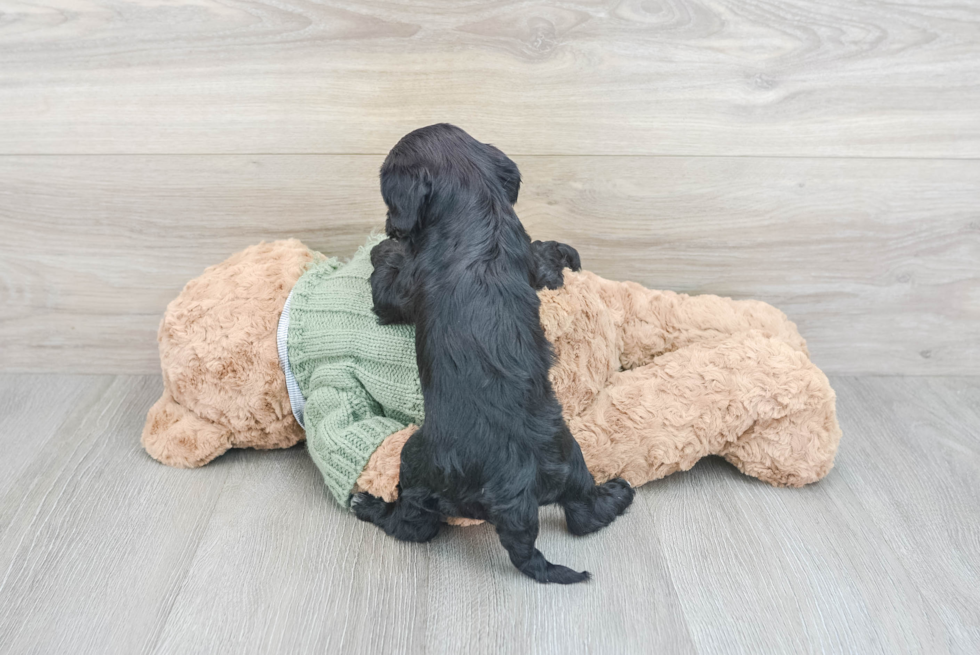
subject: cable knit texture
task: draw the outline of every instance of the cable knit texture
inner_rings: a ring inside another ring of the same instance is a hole
[[[288,346],[290,366],[306,400],[305,419],[309,452],[320,470],[329,490],[340,503],[347,505],[355,483],[373,453],[386,437],[412,423],[420,424],[423,417],[423,402],[415,353],[414,329],[409,326],[379,326],[372,309],[370,248],[384,236],[374,237],[343,266],[333,259],[316,263],[300,278],[292,294]]]

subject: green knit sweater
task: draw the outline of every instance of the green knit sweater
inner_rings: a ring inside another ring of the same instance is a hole
[[[292,291],[287,342],[289,365],[306,400],[305,421],[308,449],[332,494],[343,506],[348,506],[353,487],[371,455],[386,437],[412,423],[420,425],[423,419],[423,401],[416,359],[414,326],[380,326],[372,310],[373,304],[369,278],[373,270],[369,256],[371,247],[383,239],[382,235],[373,237],[344,265],[334,257],[314,263],[301,277]]]

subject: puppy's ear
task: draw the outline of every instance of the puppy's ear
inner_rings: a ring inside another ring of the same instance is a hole
[[[487,144],[493,158],[498,177],[499,178],[511,205],[516,204],[518,198],[521,181],[521,174],[516,164],[500,150],[494,146]]]
[[[418,227],[431,195],[432,183],[428,172],[423,168],[407,168],[400,167],[381,171],[381,192],[388,209],[388,225],[393,233],[388,235],[398,238],[404,237]]]

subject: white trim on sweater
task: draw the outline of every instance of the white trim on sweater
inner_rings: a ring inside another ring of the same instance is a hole
[[[303,395],[289,365],[287,342],[289,326],[290,303],[292,296],[291,291],[284,305],[279,321],[277,331],[277,345],[280,365],[285,375],[287,390],[292,411],[298,423],[305,429],[304,418],[306,400]]]

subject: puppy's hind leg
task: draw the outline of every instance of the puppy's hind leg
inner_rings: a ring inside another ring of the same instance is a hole
[[[414,488],[403,491],[395,503],[387,503],[378,497],[365,493],[355,494],[351,503],[355,514],[360,520],[373,523],[383,529],[387,534],[403,541],[418,542],[428,542],[437,535],[441,526],[440,516],[436,510],[437,499],[424,489]]]
[[[544,583],[572,584],[588,580],[592,576],[586,571],[578,572],[564,566],[550,563],[534,545],[538,534],[538,505],[529,497],[524,497],[516,505],[508,504],[505,510],[493,510],[490,514],[490,521],[494,524],[502,545],[507,551],[512,562],[521,572],[539,582]]]
[[[567,439],[571,440],[571,453],[568,461],[570,468],[562,495],[559,501],[565,511],[567,527],[573,535],[584,535],[598,530],[608,525],[626,510],[634,499],[635,492],[628,482],[619,477],[597,486],[586,465],[579,446],[569,432]]]

